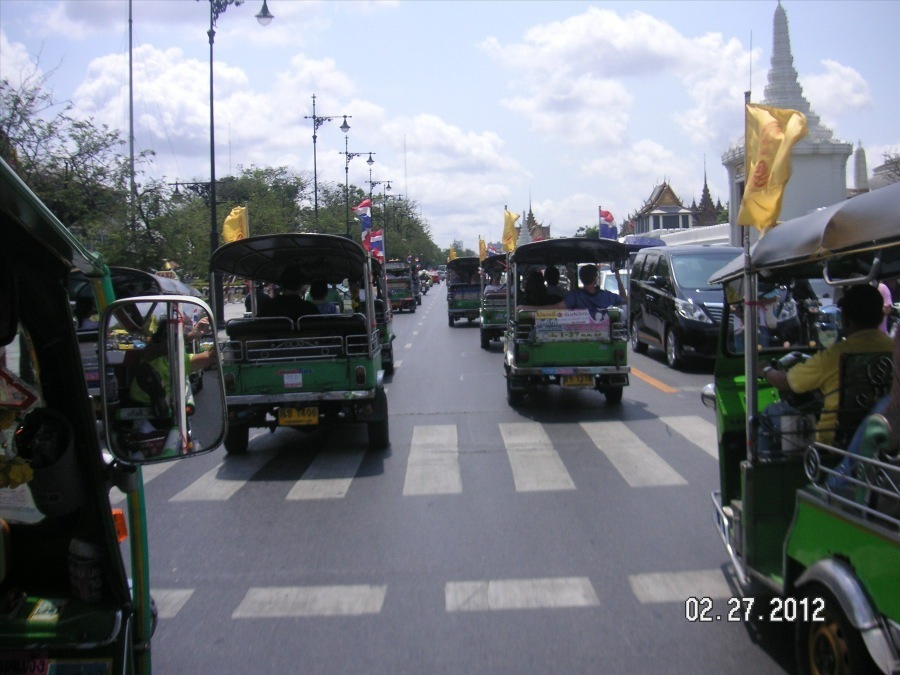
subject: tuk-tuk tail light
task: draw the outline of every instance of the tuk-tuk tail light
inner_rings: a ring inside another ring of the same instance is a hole
[[[123,509],[119,508],[112,509],[112,514],[118,542],[121,543],[128,538],[128,533],[126,521]]]
[[[367,375],[366,368],[361,365],[355,367],[355,374],[356,384],[360,386],[366,384],[367,380]]]
[[[233,373],[229,372],[224,374],[224,385],[227,390],[235,390],[235,377]]]

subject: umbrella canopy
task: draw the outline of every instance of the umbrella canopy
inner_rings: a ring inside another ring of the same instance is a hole
[[[876,249],[886,249],[887,261],[900,257],[900,183],[898,183],[861,195],[782,223],[770,231],[751,248],[751,268],[753,272],[797,265],[821,263],[834,256],[862,253]],[[709,283],[720,283],[741,275],[743,268],[741,255],[712,276]]]

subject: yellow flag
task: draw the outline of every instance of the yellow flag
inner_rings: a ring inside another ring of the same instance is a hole
[[[515,250],[517,238],[515,227],[515,223],[520,217],[520,215],[512,213],[505,209],[504,223],[504,227],[502,239],[502,247],[504,251],[511,251]]]
[[[448,262],[457,258],[457,255],[455,249],[451,246],[449,250]]]
[[[486,259],[487,255],[485,242],[479,236],[479,259],[482,260]]]
[[[781,210],[784,191],[791,174],[791,151],[795,144],[808,133],[805,115],[797,111],[753,104],[746,104],[745,186],[738,217],[738,224],[754,226],[763,236],[768,229],[776,226]]]
[[[249,226],[246,207],[235,207],[225,219],[222,234],[223,242],[227,243],[248,237],[249,235]]]

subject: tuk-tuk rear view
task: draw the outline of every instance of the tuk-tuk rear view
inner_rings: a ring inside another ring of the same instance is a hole
[[[572,238],[540,241],[519,246],[509,257],[509,273],[507,285],[508,309],[504,365],[507,383],[507,397],[511,405],[521,404],[526,394],[535,393],[539,385],[557,385],[568,388],[593,388],[603,393],[609,405],[621,403],[623,388],[629,384],[627,315],[623,297],[598,291],[589,297],[604,298],[603,307],[584,302],[567,302],[576,299],[579,265],[592,268],[595,281],[598,262],[620,264],[628,258],[628,248],[614,241]],[[548,289],[545,279],[548,275],[553,279],[561,277],[556,289]]]

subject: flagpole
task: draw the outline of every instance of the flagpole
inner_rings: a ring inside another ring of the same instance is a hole
[[[748,460],[756,453],[756,440],[759,415],[758,411],[757,366],[757,355],[754,343],[758,330],[758,300],[757,287],[751,271],[750,244],[750,226],[743,226],[743,240],[744,344],[745,364],[745,396],[747,416],[746,431]],[[747,183],[750,179],[750,166],[748,141],[747,107],[750,103],[751,93],[748,89],[745,93],[745,149],[744,190],[747,190]]]

